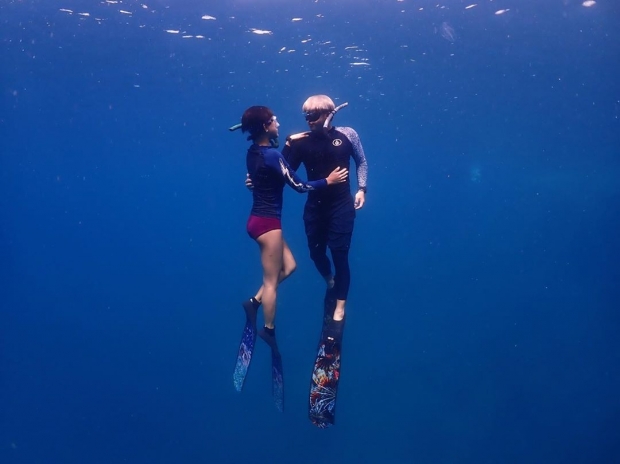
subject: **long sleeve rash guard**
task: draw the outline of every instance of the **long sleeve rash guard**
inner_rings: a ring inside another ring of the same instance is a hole
[[[246,158],[247,169],[253,184],[253,203],[251,214],[256,216],[276,218],[280,219],[283,202],[283,188],[286,183],[298,192],[303,193],[327,187],[326,177],[307,182],[300,179],[278,150],[268,147],[253,145],[248,150]]]

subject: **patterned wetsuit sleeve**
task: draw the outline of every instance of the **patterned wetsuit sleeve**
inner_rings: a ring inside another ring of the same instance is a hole
[[[338,127],[337,130],[343,133],[350,141],[353,147],[353,158],[356,165],[356,175],[359,189],[367,187],[367,183],[368,165],[360,139],[356,131],[349,127]]]
[[[266,165],[280,173],[282,177],[287,184],[298,192],[302,193],[322,188],[327,186],[327,180],[323,179],[305,182],[300,178],[280,153],[276,149],[271,149],[266,152],[264,157]]]

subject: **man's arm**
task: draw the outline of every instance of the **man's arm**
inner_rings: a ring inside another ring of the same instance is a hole
[[[246,173],[245,186],[250,190],[252,190],[254,187],[249,173]]]
[[[338,128],[345,134],[352,144],[353,150],[352,156],[356,165],[356,174],[358,185],[358,189],[355,195],[355,208],[358,209],[362,208],[365,202],[365,196],[367,189],[367,182],[368,166],[364,151],[359,137],[356,131],[350,127]]]
[[[308,136],[308,132],[304,132],[302,133],[294,134],[288,137],[287,137],[285,145],[282,151],[282,155],[289,165],[294,171],[298,170],[303,160],[302,161],[301,151],[296,149],[295,141],[302,139]]]

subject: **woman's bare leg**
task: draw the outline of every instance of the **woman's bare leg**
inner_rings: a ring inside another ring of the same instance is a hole
[[[278,284],[280,283],[292,274],[296,269],[296,262],[294,257],[287,243],[283,239],[283,264],[279,276]],[[257,302],[262,302],[264,288],[262,285],[254,297]]]
[[[261,261],[263,269],[263,278],[262,293],[257,300],[262,302],[263,307],[264,325],[270,329],[274,329],[274,324],[276,309],[276,304],[277,288],[280,278],[280,274],[283,268],[284,242],[281,229],[277,229],[265,233],[257,238],[261,253]]]
[[[296,262],[291,250],[285,240],[283,240],[283,265],[279,277],[279,283],[280,283],[290,276],[296,269]]]

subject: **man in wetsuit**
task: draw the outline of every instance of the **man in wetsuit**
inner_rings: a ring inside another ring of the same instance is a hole
[[[349,251],[356,214],[355,210],[364,207],[368,166],[359,137],[355,130],[349,127],[331,127],[331,117],[335,109],[333,100],[325,95],[316,95],[308,98],[301,107],[311,131],[292,135],[288,137],[282,153],[293,170],[297,170],[300,164],[304,164],[309,181],[325,178],[337,167],[346,168],[350,171],[350,158],[355,162],[357,186],[354,198],[351,194],[350,177],[344,182],[326,189],[309,192],[303,216],[311,259],[327,284],[325,299],[325,314],[335,321],[343,320],[345,313],[345,307],[350,284]],[[326,249],[330,250],[334,268],[334,273]],[[328,119],[328,126],[323,127]]]

